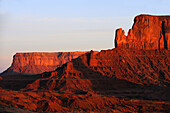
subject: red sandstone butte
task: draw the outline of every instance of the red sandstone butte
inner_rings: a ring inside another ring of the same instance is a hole
[[[85,53],[87,52],[56,52],[52,53],[42,52],[31,52],[29,53],[17,53],[13,56],[13,60],[12,64],[6,71],[2,73],[3,75],[8,74],[6,75],[13,74],[20,74],[18,73],[25,74],[37,74],[49,71],[53,71],[54,70],[58,67],[62,66],[63,64],[72,60]]]
[[[125,36],[125,31],[120,28],[116,30],[115,47],[117,48],[121,48],[140,49],[170,49],[170,16],[160,16],[144,15],[140,15],[135,17],[134,22],[132,29],[130,29],[127,36]]]
[[[139,18],[151,17],[144,15],[135,17],[135,23],[128,36],[125,36],[123,30],[119,29],[116,36],[117,48],[109,50],[104,50],[97,52],[92,51],[84,54],[79,57],[68,62],[53,71],[35,75],[28,75],[22,76],[22,74],[10,76],[3,76],[0,80],[0,112],[16,112],[20,111],[25,113],[25,110],[30,110],[34,112],[103,112],[122,113],[126,112],[135,113],[145,112],[168,113],[170,106],[170,98],[169,94],[170,90],[170,72],[169,68],[170,60],[170,51],[168,47],[169,43],[168,42],[167,26],[166,21],[162,21],[161,26],[156,26],[156,24],[151,25],[148,23],[159,23],[154,19],[150,20],[146,23]],[[11,66],[15,67],[20,65],[24,67],[27,62],[26,68],[28,71],[28,64],[33,67],[37,65],[48,67],[52,64],[50,54],[48,55],[39,55],[42,57],[35,57],[36,55],[28,57],[30,61],[25,60],[26,57],[22,57],[15,60]],[[144,28],[151,29],[146,26],[154,26],[151,31],[143,32]],[[158,32],[162,33],[161,37],[158,41]],[[67,59],[69,55],[66,55],[62,60]],[[165,19],[170,16],[164,17],[159,17]],[[145,42],[141,43],[142,38]],[[43,67],[37,69],[43,70]],[[154,18],[156,16],[150,16]],[[59,57],[63,55],[55,56]],[[134,39],[132,40],[132,35]]]

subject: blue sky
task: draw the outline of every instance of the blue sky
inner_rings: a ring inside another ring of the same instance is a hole
[[[1,72],[8,68],[12,61],[12,56],[17,52],[44,51],[55,51],[53,52],[62,51],[81,51],[94,50],[109,49],[114,47],[113,42],[115,31],[118,28],[122,27],[127,34],[129,28],[131,28],[133,22],[133,18],[137,15],[142,14],[165,15],[169,15],[170,11],[170,0],[140,0],[142,1],[134,0],[0,0],[0,60],[0,72]]]

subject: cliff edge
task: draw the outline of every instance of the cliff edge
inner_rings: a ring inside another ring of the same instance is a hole
[[[116,48],[120,48],[139,49],[148,49],[146,50],[155,49],[170,49],[170,16],[160,16],[144,15],[140,15],[135,17],[134,22],[132,29],[130,29],[127,36],[125,34],[124,30],[121,29],[123,28],[120,28],[116,30],[115,45]]]
[[[17,53],[13,56],[13,60],[12,64],[7,70],[2,73],[2,75],[19,74],[39,74],[41,73],[55,70],[56,68],[61,66],[65,63],[71,61],[71,60],[76,58],[85,53],[87,52],[57,52],[53,53],[41,52],[31,52],[29,53]]]

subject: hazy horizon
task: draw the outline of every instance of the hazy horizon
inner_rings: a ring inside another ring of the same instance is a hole
[[[1,53],[0,58],[1,65],[0,66],[0,72],[2,72],[8,68],[11,64],[13,55],[18,52],[55,52],[86,51],[95,50],[110,49],[114,47],[113,42],[115,35],[115,30],[118,28],[123,28],[127,34],[128,30],[132,27],[134,17],[140,14],[163,15],[169,15],[170,9],[170,1],[166,0],[145,0],[141,1],[129,0],[128,1],[124,0],[117,1],[111,0],[85,0],[87,1],[79,0],[62,0],[64,1],[56,0],[0,0],[0,49]]]

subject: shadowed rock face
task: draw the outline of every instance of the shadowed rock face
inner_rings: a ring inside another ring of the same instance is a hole
[[[20,73],[25,74],[37,74],[48,71],[52,71],[56,69],[56,68],[61,66],[65,63],[70,61],[75,58],[76,58],[81,55],[87,52],[65,52],[47,53],[43,52],[39,53],[34,52],[32,53],[16,53],[13,58],[13,61],[11,67],[10,67],[2,74],[8,74],[6,75],[12,74],[16,74]]]
[[[39,112],[54,112],[58,111],[67,112],[71,111],[74,112],[113,112],[117,113],[122,112],[169,112],[170,102],[169,94],[170,88],[170,76],[169,65],[170,59],[169,53],[170,51],[165,49],[160,51],[156,50],[138,50],[122,49],[116,48],[112,50],[104,50],[98,53],[91,52],[82,55],[78,58],[74,59],[53,71],[37,75],[29,75],[21,76],[23,75],[3,76],[1,80],[0,79],[0,110],[7,109],[2,106],[3,105],[13,106]]]
[[[134,112],[159,112],[163,113],[169,112],[170,104],[170,65],[169,67],[170,59],[170,51],[168,47],[168,22],[166,21],[168,17],[161,17],[156,20],[155,16],[142,15],[135,17],[135,24],[127,37],[122,29],[117,29],[116,44],[116,48],[109,50],[103,50],[99,52],[93,52],[95,51],[88,52],[62,65],[53,71],[35,75],[21,75],[23,74],[3,76],[0,79],[0,112],[18,112],[15,110],[23,110],[20,112],[27,112],[26,109],[37,112],[111,112],[115,113]],[[53,54],[46,54],[42,53],[33,55],[24,53],[26,54],[16,54],[12,65],[10,68],[14,70],[18,69],[19,66],[21,70],[35,69],[32,66],[40,66],[39,70],[44,70],[43,66],[48,68],[52,65],[57,65],[60,57],[62,61],[68,59],[70,54],[66,53],[58,54],[57,52],[53,57]],[[160,21],[160,25],[154,24]],[[149,17],[153,17],[151,21]],[[24,55],[26,57],[19,57]],[[160,34],[156,33],[160,31]],[[140,42],[144,40],[146,42]],[[155,50],[149,50],[151,49],[157,49]],[[51,59],[57,59],[55,61]]]
[[[120,28],[116,30],[115,47],[120,48],[140,49],[170,49],[170,16],[158,16],[144,15],[140,15],[135,17],[134,22],[132,29],[129,30],[128,35],[129,36],[125,36],[125,31]]]

